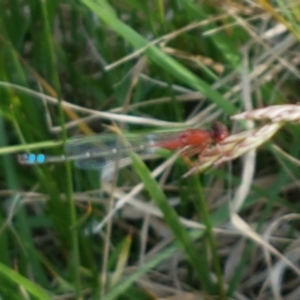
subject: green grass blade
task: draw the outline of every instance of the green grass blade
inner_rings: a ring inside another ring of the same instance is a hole
[[[10,280],[19,286],[20,286],[28,291],[32,296],[42,300],[53,299],[47,292],[36,284],[33,283],[29,280],[23,276],[13,270],[0,262],[0,276]]]
[[[171,229],[177,241],[186,254],[188,259],[193,266],[201,283],[206,291],[212,294],[215,292],[215,286],[209,277],[207,272],[203,272],[203,266],[201,262],[202,259],[198,254],[195,249],[194,244],[189,234],[183,226],[180,221],[178,216],[174,210],[169,204],[165,195],[160,187],[156,181],[152,177],[148,169],[144,163],[136,154],[132,153],[131,157],[133,162],[133,165],[136,171],[143,182],[147,191],[148,191],[150,195],[162,212],[165,220]]]

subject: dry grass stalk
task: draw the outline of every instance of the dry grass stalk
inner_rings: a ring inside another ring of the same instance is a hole
[[[233,160],[241,156],[249,151],[257,148],[272,138],[275,133],[287,122],[300,122],[300,105],[276,105],[241,113],[233,116],[232,117],[233,120],[268,120],[269,123],[257,129],[244,131],[237,134],[231,135],[223,141],[212,147],[204,150],[199,157],[200,162],[187,173],[184,175],[185,177],[204,170],[213,166],[217,166],[225,162]]]
[[[300,122],[300,105],[295,105],[291,104],[289,105],[276,105],[250,111],[245,112],[232,116],[231,119],[236,120],[267,120],[274,123],[277,122]]]

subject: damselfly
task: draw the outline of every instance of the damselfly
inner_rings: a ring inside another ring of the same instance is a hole
[[[111,134],[104,134],[89,136],[74,138],[69,139],[66,144],[66,155],[52,156],[39,153],[37,154],[18,154],[18,161],[24,165],[29,165],[49,163],[58,163],[67,160],[74,161],[76,166],[83,169],[101,169],[108,161],[112,161],[126,157],[133,151],[141,155],[146,154],[152,154],[158,149],[179,150],[183,150],[185,156],[197,155],[207,147],[223,140],[228,136],[227,128],[219,122],[215,122],[212,126],[211,130],[197,129],[190,129],[178,132],[160,133],[147,134],[122,136]]]

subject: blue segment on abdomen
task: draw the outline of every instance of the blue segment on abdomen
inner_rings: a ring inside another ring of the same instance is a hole
[[[45,155],[41,154],[38,154],[36,159],[37,163],[44,163],[45,161]]]
[[[41,154],[28,154],[27,159],[28,163],[32,164],[37,163],[44,163],[45,161],[45,155]]]

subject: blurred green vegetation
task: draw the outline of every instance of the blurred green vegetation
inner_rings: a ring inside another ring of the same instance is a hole
[[[233,299],[242,294],[249,298],[265,295],[264,299],[273,299],[272,286],[264,290],[269,270],[260,245],[245,240],[242,234],[233,230],[230,224],[229,201],[234,199],[242,182],[243,160],[185,178],[181,177],[190,169],[180,158],[171,163],[170,153],[164,154],[158,159],[144,162],[132,153],[133,166],[122,168],[111,186],[100,180],[98,171],[77,169],[70,163],[21,166],[16,159],[16,153],[30,152],[60,155],[64,152],[64,144],[71,136],[109,133],[109,126],[118,126],[124,132],[147,132],[204,126],[217,119],[227,124],[230,130],[242,130],[246,124],[230,122],[230,116],[245,109],[298,102],[299,94],[299,41],[299,3],[291,1],[288,6],[279,1],[271,7],[265,0],[250,4],[245,1],[163,1],[47,0],[6,0],[0,2],[0,212],[0,298],[5,299],[156,299],[182,293],[182,299],[200,299],[211,296],[215,299]],[[250,191],[244,199],[240,215],[260,235],[275,222],[299,211],[299,167],[271,146],[275,143],[297,159],[299,155],[299,126],[292,124],[284,127],[268,145],[257,150],[255,174]],[[298,221],[287,222],[286,227],[274,235],[287,238],[275,245],[283,252],[291,246],[298,235]],[[281,293],[292,293],[300,278],[289,273],[288,279],[297,283]],[[251,104],[245,96],[246,85],[242,78],[249,78]],[[151,174],[152,169],[156,171],[155,180]]]

